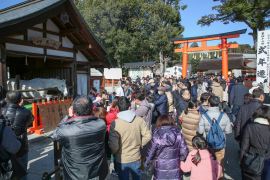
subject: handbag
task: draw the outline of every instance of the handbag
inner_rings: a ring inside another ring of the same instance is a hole
[[[243,171],[249,174],[256,175],[256,176],[260,176],[262,173],[264,168],[264,164],[266,156],[267,153],[268,155],[268,150],[270,147],[270,145],[268,145],[267,149],[264,154],[257,153],[253,153],[249,152],[245,153],[242,160],[242,167]]]
[[[243,171],[249,174],[256,175],[256,176],[260,176],[262,173],[264,167],[265,155],[261,155],[257,153],[245,153],[243,157],[242,165]]]

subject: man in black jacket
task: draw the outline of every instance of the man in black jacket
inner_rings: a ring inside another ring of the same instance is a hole
[[[6,97],[7,105],[4,107],[2,112],[7,122],[7,125],[11,127],[15,133],[15,136],[16,134],[18,141],[19,139],[21,143],[21,147],[18,153],[16,154],[17,160],[21,165],[24,169],[26,173],[27,171],[28,157],[28,152],[29,150],[28,145],[27,130],[28,126],[32,123],[33,119],[33,115],[32,115],[31,111],[27,110],[26,108],[22,107],[23,102],[22,98],[22,94],[19,92],[12,91],[7,93]],[[27,179],[26,175],[25,177],[21,178],[23,180]]]
[[[237,115],[241,107],[244,103],[244,95],[248,93],[248,88],[244,86],[243,82],[243,78],[239,77],[238,79],[237,77],[237,84],[233,85],[231,90],[230,93],[229,101],[231,106],[233,106],[232,109],[232,114],[235,116],[233,117],[237,117]]]
[[[244,129],[246,126],[250,121],[254,112],[260,107],[261,107],[265,97],[264,95],[264,91],[262,89],[258,88],[256,89],[254,89],[252,94],[253,98],[250,102],[251,103],[246,104],[241,107],[234,125],[235,135],[236,140],[241,141],[244,130]]]
[[[5,120],[1,114],[0,116],[0,179],[10,179],[12,171],[12,169],[9,170],[9,169],[11,165],[10,164],[11,156],[15,155],[20,149],[21,145],[20,141],[17,138],[15,134],[12,130],[11,127],[4,125],[6,124]],[[15,174],[16,173],[13,169],[13,173]]]
[[[176,120],[177,118],[176,124],[180,125],[179,124],[179,118],[184,111],[188,106],[188,101],[189,103],[191,96],[190,98],[190,93],[188,89],[182,89],[179,93],[179,90],[175,90],[173,93],[174,102],[174,106],[176,110],[177,117]]]
[[[75,179],[80,180],[87,180],[95,178],[100,179],[105,179],[108,171],[108,169],[105,151],[105,140],[106,126],[105,121],[96,117],[92,116],[92,103],[91,99],[86,96],[79,96],[74,100],[71,109],[70,107],[69,117],[64,118],[57,128],[54,132],[52,138],[58,141],[62,147],[62,162],[64,169],[64,180],[71,180]]]

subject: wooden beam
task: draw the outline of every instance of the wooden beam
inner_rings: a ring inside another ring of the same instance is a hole
[[[60,33],[54,32],[55,31],[46,30],[39,28],[35,27],[31,27],[27,29],[40,32],[45,32],[46,33],[60,36]]]
[[[195,52],[206,51],[217,50],[221,50],[221,45],[216,45],[218,46],[214,46],[198,47],[189,47],[187,50],[187,52]],[[228,48],[237,48],[239,47],[238,44],[228,44]],[[183,52],[183,48],[176,48],[175,51],[175,53],[178,53]]]
[[[195,42],[205,41],[220,40],[226,38],[237,38],[241,35],[239,34],[232,34],[234,35],[220,36],[208,38],[195,39],[187,40],[180,40],[174,41],[174,44],[182,44],[186,42],[190,43]]]
[[[92,45],[90,44],[76,44],[78,45],[74,45],[74,48],[78,50],[91,49],[92,47]]]
[[[228,43],[228,48],[231,48],[229,49],[234,48],[239,48],[239,45],[235,43],[234,44],[230,43]]]
[[[65,36],[66,35],[79,32],[81,30],[78,28],[71,28],[69,29],[62,30],[61,29],[60,34]]]
[[[27,55],[29,57],[45,58],[44,57],[45,55],[43,54],[38,54],[32,53],[22,52],[7,50],[7,55],[9,56],[13,55],[14,56],[22,57],[21,56],[25,57]],[[47,58],[48,59],[60,60],[66,62],[70,62],[74,61],[74,58],[64,57],[50,55],[46,55]]]
[[[45,46],[36,45],[34,44],[30,41],[26,41],[17,39],[8,38],[4,38],[0,40],[0,42],[7,43],[11,43],[21,45],[31,46],[34,47],[43,48],[55,50],[58,50],[70,52],[74,52],[74,49],[73,48],[61,47],[60,47],[57,49]]]

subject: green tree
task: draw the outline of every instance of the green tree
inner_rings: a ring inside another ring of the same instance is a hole
[[[217,13],[203,16],[198,22],[198,24],[203,25],[209,25],[214,22],[216,21],[220,21],[224,23],[224,24],[228,24],[230,22],[243,22],[248,26],[251,28],[252,32],[251,34],[253,38],[254,44],[256,47],[257,35],[257,30],[263,30],[268,27],[270,26],[270,20],[269,22],[270,14],[270,1],[268,0],[215,0],[213,1],[218,1],[222,4],[212,7],[212,9],[217,11]]]
[[[105,46],[109,56],[119,66],[126,62],[143,61],[151,61],[156,60],[160,57],[160,53],[162,53],[162,58],[173,57],[173,44],[171,43],[171,39],[182,34],[183,28],[180,23],[180,9],[179,0],[108,0],[104,1],[96,0],[77,0],[75,2],[78,8],[86,20],[86,21],[94,33],[102,42]]]

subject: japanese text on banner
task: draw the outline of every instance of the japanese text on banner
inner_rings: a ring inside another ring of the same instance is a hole
[[[266,30],[264,31],[259,31],[258,34],[257,53],[257,63],[256,78],[258,83],[267,83],[269,84],[270,66],[270,30]]]

